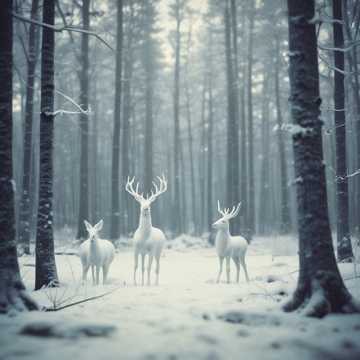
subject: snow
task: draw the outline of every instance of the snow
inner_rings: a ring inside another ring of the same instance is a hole
[[[258,359],[360,359],[360,315],[331,315],[322,320],[306,318],[295,314],[283,314],[278,307],[293,290],[296,283],[298,264],[296,241],[290,237],[265,237],[255,239],[248,248],[247,261],[251,282],[246,284],[243,271],[240,275],[240,284],[214,283],[219,266],[214,247],[208,247],[204,239],[193,238],[182,235],[166,248],[161,260],[160,287],[132,286],[133,257],[132,248],[124,247],[118,251],[109,273],[109,284],[93,287],[90,280],[85,285],[81,284],[81,260],[74,253],[75,243],[63,247],[56,259],[62,287],[55,289],[45,289],[31,293],[43,306],[61,305],[106,293],[108,295],[56,312],[35,312],[12,317],[0,316],[0,359],[27,358],[36,360],[74,358],[78,360],[89,359]],[[354,266],[350,264],[340,264],[341,271],[348,287],[356,298],[360,299],[360,278],[354,279]],[[21,256],[20,261],[22,274],[28,288],[32,289],[34,282],[34,256]]]

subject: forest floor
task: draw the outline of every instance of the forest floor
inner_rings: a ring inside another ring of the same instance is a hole
[[[218,262],[213,248],[178,246],[174,249],[166,249],[161,260],[160,286],[132,286],[133,256],[130,247],[118,252],[110,270],[109,284],[93,287],[89,278],[86,285],[81,285],[81,267],[79,257],[72,255],[57,255],[56,259],[61,285],[59,289],[45,289],[31,294],[44,306],[59,306],[108,292],[108,295],[55,312],[35,312],[12,317],[0,317],[0,359],[55,359],[87,360],[92,359],[145,359],[149,360],[206,359],[210,360],[225,359],[289,359],[296,360],[317,359],[360,359],[360,315],[331,315],[322,320],[305,318],[296,314],[284,314],[279,309],[281,304],[291,293],[296,283],[298,264],[295,246],[291,240],[277,250],[272,239],[264,238],[253,242],[248,250],[247,261],[251,282],[247,284],[241,271],[240,284],[214,283],[218,268]],[[360,300],[360,278],[354,278],[354,266],[350,264],[340,264],[341,271],[348,287],[356,298]],[[22,273],[28,288],[32,289],[34,282],[34,256],[22,256],[20,260]],[[232,273],[234,279],[234,267]]]

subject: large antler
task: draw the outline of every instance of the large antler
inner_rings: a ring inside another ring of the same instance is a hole
[[[222,216],[227,218],[229,219],[233,218],[237,216],[240,210],[241,206],[241,201],[237,206],[233,206],[230,212],[230,208],[224,208],[223,210],[221,209],[219,199],[218,201],[218,211]]]
[[[135,200],[136,200],[141,203],[144,199],[143,194],[139,194],[139,183],[138,181],[134,190],[133,184],[134,186],[135,177],[134,177],[130,180],[129,176],[125,188],[127,192],[135,198]]]
[[[157,176],[157,178],[159,181],[159,187],[155,182],[155,181],[152,182],[155,189],[155,191],[153,190],[151,190],[151,194],[148,196],[147,200],[151,202],[153,202],[160,194],[164,193],[167,189],[167,182],[164,175],[162,175],[162,177]]]

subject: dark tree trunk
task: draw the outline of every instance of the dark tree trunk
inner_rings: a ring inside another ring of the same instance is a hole
[[[253,114],[252,91],[252,77],[253,55],[253,39],[254,17],[254,1],[250,1],[251,5],[249,11],[249,28],[248,51],[248,78],[247,89],[248,125],[248,139],[249,141],[248,150],[248,216],[249,240],[251,240],[255,230],[255,189],[254,166],[254,157],[253,150],[254,152]]]
[[[111,222],[110,237],[113,241],[120,237],[120,221],[121,217],[120,210],[120,145],[121,109],[122,76],[122,53],[123,31],[123,7],[122,0],[118,0],[117,3],[117,33],[116,56],[115,85],[114,123],[113,134],[112,161],[112,169],[111,182],[112,186],[111,191]]]
[[[77,238],[80,239],[85,239],[87,235],[84,223],[84,220],[89,220],[89,166],[88,162],[89,152],[89,148],[88,144],[89,138],[89,120],[87,115],[81,112],[80,117],[80,137],[81,141],[80,158],[80,179],[78,227]],[[88,109],[89,99],[89,35],[84,33],[83,32],[81,39],[81,61],[80,82],[80,104],[84,110]],[[82,20],[84,29],[88,31],[90,24],[90,13],[89,15],[90,0],[83,0],[82,7]]]
[[[173,224],[173,229],[176,235],[182,232],[181,223],[179,220],[181,216],[180,193],[181,190],[180,185],[180,137],[180,66],[180,55],[181,39],[180,28],[181,24],[180,13],[180,5],[177,0],[176,7],[176,22],[175,45],[175,56],[174,79],[174,96],[173,100],[174,112],[174,183]]]
[[[12,151],[12,63],[12,35],[13,37],[12,8],[13,4],[12,0],[4,0],[1,5],[0,18],[0,123],[0,233],[0,314],[12,311],[33,310],[37,309],[37,305],[30,299],[26,292],[21,279],[17,257],[16,244],[14,202],[14,189]]]
[[[360,310],[356,305],[344,284],[337,266],[333,248],[328,216],[325,170],[323,159],[322,139],[320,115],[319,75],[318,66],[317,43],[315,24],[309,20],[314,19],[314,0],[303,2],[296,0],[288,0],[289,44],[290,64],[289,68],[291,92],[290,99],[292,120],[296,131],[293,135],[293,141],[295,168],[295,177],[297,181],[297,197],[298,215],[300,271],[297,287],[292,298],[284,307],[285,312],[303,308],[305,315],[321,317],[331,312],[352,312]]]
[[[53,113],[54,109],[54,68],[55,34],[53,30],[44,27],[42,34],[42,51],[41,68],[41,104],[40,127],[40,160],[39,183],[38,215],[37,220],[36,249],[36,260],[35,291],[45,286],[58,286],[58,279],[54,251],[53,224],[53,159],[54,117]],[[54,25],[55,13],[55,0],[49,0],[44,2],[43,9],[43,23]]]
[[[276,34],[275,59],[275,77],[274,81],[275,87],[275,100],[276,110],[277,128],[278,126],[277,135],[277,139],[279,155],[280,165],[280,172],[281,194],[281,207],[280,214],[281,212],[280,227],[280,233],[284,234],[288,233],[291,229],[291,223],[289,203],[288,188],[288,180],[285,147],[283,124],[281,105],[280,83],[279,79],[280,63],[280,43],[279,34]]]
[[[334,51],[334,62],[335,68],[339,70],[334,72],[334,97],[335,113],[334,111],[336,146],[336,182],[337,204],[337,253],[339,261],[352,261],[353,255],[351,243],[349,224],[349,208],[347,166],[346,147],[346,131],[347,127],[345,121],[345,105],[344,66],[344,52],[340,51]],[[333,25],[334,43],[334,48],[344,48],[343,25],[334,21]],[[343,22],[341,0],[333,0],[333,19]]]
[[[208,101],[208,116],[207,139],[207,146],[208,150],[207,155],[207,163],[208,161],[207,170],[207,179],[208,183],[207,192],[207,221],[208,231],[211,232],[213,220],[212,216],[213,212],[213,167],[213,139],[212,141],[213,133],[213,90],[212,77],[213,75],[211,69],[211,63],[210,66],[209,80]]]
[[[231,206],[236,205],[239,201],[239,160],[238,123],[238,96],[237,73],[235,64],[237,60],[236,53],[235,39],[232,47],[232,30],[230,14],[229,1],[226,0],[224,17],[225,25],[225,45],[226,67],[227,95],[227,172],[227,179],[226,181],[227,185],[226,198],[227,206]],[[239,231],[239,220],[234,219],[234,220],[231,224],[231,229],[234,233]],[[236,27],[236,22],[232,25]]]
[[[37,59],[37,46],[39,30],[39,27],[34,24],[30,24],[29,29],[28,52],[27,72],[26,91],[25,116],[24,125],[24,138],[23,142],[24,146],[23,153],[23,173],[21,199],[20,202],[19,227],[18,242],[21,246],[25,254],[30,254],[31,222],[31,202],[30,189],[32,158],[32,139],[33,117],[34,88],[35,82],[35,71]],[[31,8],[31,19],[37,19],[39,0],[33,0]]]
[[[144,63],[145,67],[145,130],[144,163],[144,188],[145,192],[150,192],[152,187],[153,175],[153,98],[154,76],[154,52],[152,48],[152,40],[151,36],[152,28],[152,22],[151,5],[148,1],[146,4],[145,35]]]
[[[129,148],[133,148],[130,140],[131,136],[130,126],[131,108],[132,97],[131,96],[131,88],[133,68],[133,43],[132,24],[129,24],[129,28],[127,36],[126,50],[126,54],[124,57],[124,73],[123,96],[123,117],[122,140],[122,171],[123,185],[125,185],[128,177],[132,172],[130,168],[130,161]],[[135,209],[133,200],[128,198],[131,196],[123,190],[122,207],[121,207],[123,215],[122,221],[123,225],[122,229],[124,235],[128,235],[130,226],[134,223],[130,221],[135,219],[133,215]],[[133,19],[129,20],[133,22]],[[132,8],[131,13],[132,15]]]
[[[269,82],[268,77],[264,77],[262,94],[261,129],[261,136],[262,152],[260,188],[259,199],[259,222],[258,220],[260,234],[265,234],[268,224],[268,216],[271,211],[269,204],[270,196],[270,176],[269,171],[270,163],[270,129],[269,106],[269,98],[268,94],[269,90]]]

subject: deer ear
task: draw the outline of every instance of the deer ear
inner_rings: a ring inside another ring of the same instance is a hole
[[[103,219],[102,219],[93,227],[98,231],[100,231],[103,227]]]
[[[91,231],[90,230],[92,227],[92,225],[86,220],[84,220],[85,228],[86,226],[87,231]]]

